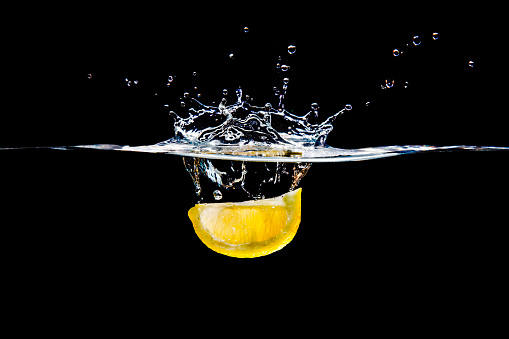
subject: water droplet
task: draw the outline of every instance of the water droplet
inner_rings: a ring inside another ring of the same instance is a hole
[[[183,101],[181,101],[180,105],[181,103],[181,107],[185,107],[185,102]]]
[[[87,79],[90,79],[88,80],[92,79],[92,74],[90,73],[88,74],[87,75]]]
[[[183,95],[183,97],[187,99],[188,97],[189,99],[189,92],[185,92]]]
[[[473,68],[475,63],[475,62],[471,60],[472,61],[469,61],[468,65],[469,63],[469,67]]]
[[[386,79],[385,82],[385,87],[388,88],[392,88],[394,85],[394,80],[388,79]]]
[[[393,55],[396,57],[400,55],[400,51],[398,49],[394,49],[393,51]]]
[[[405,90],[407,87],[408,89],[409,83],[407,80],[404,85]]]
[[[237,101],[240,105],[242,102],[242,96],[243,92],[241,88],[239,87],[235,92],[237,96]]]
[[[201,94],[199,92],[197,95],[197,98],[201,98]]]
[[[222,198],[222,194],[219,190],[215,190],[213,193],[214,199],[217,200],[221,200]]]
[[[169,87],[174,80],[174,76],[170,76],[172,75],[168,76],[167,81],[167,82],[166,86]]]
[[[289,78],[287,77],[283,79],[283,83],[287,85],[289,82]]]
[[[437,33],[433,33],[432,38],[433,36],[433,40],[438,40],[439,38],[439,34]]]
[[[133,83],[135,85],[139,84],[138,83],[138,80],[134,80]]]
[[[249,31],[249,27],[245,26],[247,27],[243,27],[245,28],[243,29],[245,33],[248,33]]]
[[[364,104],[367,106],[369,106],[371,104],[370,101],[368,101]]]
[[[346,106],[345,104],[345,109],[348,111],[352,110],[352,108],[353,108],[351,104],[347,104]]]
[[[312,103],[311,105],[311,109],[315,111],[316,111],[320,108],[319,107],[318,103]]]
[[[197,72],[193,72],[193,76],[196,76],[197,74]]]
[[[294,45],[289,45],[288,48],[288,53],[290,54],[294,54],[296,51],[296,46]]]
[[[233,60],[234,60],[235,57],[233,53],[230,53],[229,56],[230,59]]]
[[[282,71],[286,72],[287,71],[291,68],[289,67],[291,66],[285,65],[284,64],[280,66]]]
[[[416,46],[420,45],[421,43],[420,37],[418,36],[414,36],[413,39],[413,45]]]
[[[228,95],[228,90],[227,89],[223,89],[222,93],[224,94],[222,95],[226,95],[224,96]]]

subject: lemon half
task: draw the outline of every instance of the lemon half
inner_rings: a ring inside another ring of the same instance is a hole
[[[278,197],[267,199],[252,200],[236,203],[222,203],[198,204],[189,210],[188,215],[198,236],[204,244],[214,251],[231,257],[246,258],[260,257],[274,252],[282,248],[292,240],[296,233],[301,219],[301,188]]]

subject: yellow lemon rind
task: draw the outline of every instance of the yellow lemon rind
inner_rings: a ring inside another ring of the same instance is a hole
[[[291,242],[297,232],[301,219],[301,187],[280,197],[268,199],[260,199],[255,202],[251,201],[236,203],[225,203],[229,206],[237,206],[257,204],[259,206],[270,206],[274,204],[280,205],[282,203],[286,206],[292,205],[294,208],[286,211],[289,212],[286,224],[278,234],[266,240],[244,244],[234,245],[223,242],[212,235],[203,227],[199,226],[200,222],[199,217],[202,211],[208,204],[198,204],[189,210],[188,215],[192,222],[195,232],[203,243],[212,250],[218,253],[232,257],[241,258],[252,258],[264,256],[272,253],[281,249]]]

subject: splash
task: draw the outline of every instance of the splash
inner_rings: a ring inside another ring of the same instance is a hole
[[[207,159],[217,159],[259,162],[306,163],[323,162],[342,162],[368,160],[407,154],[425,152],[445,152],[466,150],[485,151],[508,151],[509,147],[485,147],[464,145],[450,146],[406,145],[383,146],[354,149],[344,149],[331,147],[326,144],[327,137],[332,131],[335,120],[347,111],[353,110],[350,104],[317,124],[319,103],[311,103],[311,110],[300,115],[293,114],[285,109],[285,98],[288,89],[291,61],[277,57],[276,69],[282,80],[281,88],[273,87],[278,102],[274,107],[269,102],[262,106],[255,106],[239,86],[235,92],[237,100],[233,104],[228,103],[225,96],[217,106],[208,106],[194,98],[190,98],[189,92],[185,92],[179,104],[187,109],[187,116],[183,117],[173,111],[168,112],[173,118],[174,137],[152,145],[134,146],[105,144],[62,146],[24,147],[20,148],[46,148],[63,150],[90,149],[160,153]],[[416,34],[407,45],[392,49],[393,56],[401,58],[409,49],[426,43]],[[410,82],[387,78],[380,88],[384,91],[401,85],[407,89]],[[137,87],[141,80],[126,77],[125,82],[128,87]],[[166,87],[174,87],[175,75],[167,75]],[[297,47],[289,44],[287,50],[289,59],[296,53]],[[432,41],[439,40],[439,33],[432,33]],[[250,34],[250,28],[246,26],[243,33]],[[365,106],[371,106],[372,100],[365,101]],[[474,68],[474,61],[470,60],[468,66]],[[86,79],[91,80],[93,75],[89,72]],[[21,149],[17,148],[0,148],[0,150]],[[236,56],[231,53],[228,58],[232,59]],[[227,96],[226,88],[222,95]],[[196,78],[197,72],[192,73]]]
[[[283,108],[282,100],[280,103],[280,108],[275,110],[269,102],[262,107],[254,106],[248,102],[242,100],[242,89],[240,88],[236,91],[237,97],[237,102],[228,106],[225,97],[217,107],[205,105],[193,98],[189,99],[191,106],[188,110],[189,117],[182,118],[173,111],[169,111],[174,120],[175,141],[195,145],[204,145],[208,144],[216,146],[223,145],[255,145],[259,146],[276,145],[283,145],[303,147],[325,146],[326,139],[333,128],[333,122],[346,111],[351,109],[351,105],[348,105],[319,124],[310,124],[309,117],[315,112],[311,111],[302,116],[294,115]]]
[[[224,199],[228,201],[237,201],[254,200],[277,196],[297,188],[303,178],[311,167],[311,163],[288,163],[280,162],[272,163],[268,162],[232,161],[206,159],[201,158],[183,157],[185,168],[192,178],[199,203],[218,201]]]

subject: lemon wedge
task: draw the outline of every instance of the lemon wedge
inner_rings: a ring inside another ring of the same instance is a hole
[[[278,197],[267,199],[252,200],[236,203],[221,203],[197,204],[189,210],[188,215],[198,236],[204,244],[214,251],[228,256],[242,258],[253,258],[267,255],[281,249],[292,240],[296,233],[301,219],[301,188]]]

